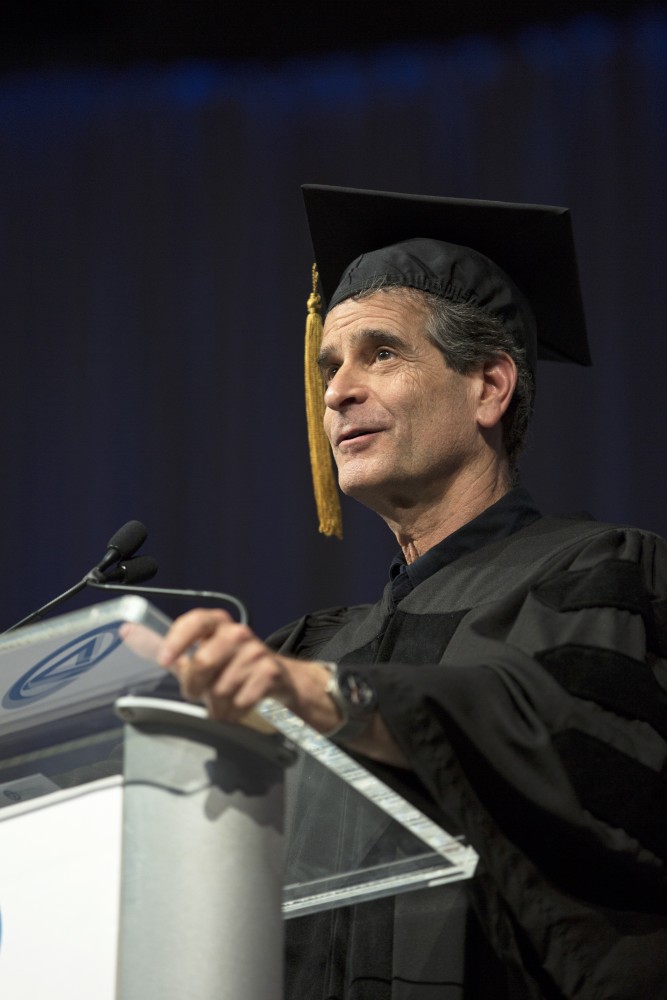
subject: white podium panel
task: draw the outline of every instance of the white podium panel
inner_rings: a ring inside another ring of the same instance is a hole
[[[0,998],[8,1000],[114,1000],[116,993],[116,969],[120,882],[122,777],[106,778],[0,809]]]

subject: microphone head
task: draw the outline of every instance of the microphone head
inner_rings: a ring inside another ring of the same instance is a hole
[[[116,531],[107,544],[107,551],[112,548],[118,552],[118,558],[123,559],[127,558],[133,555],[146,539],[148,533],[146,528],[142,523],[137,520],[131,520],[124,524],[121,528]]]
[[[110,583],[118,583],[129,586],[146,581],[154,577],[158,569],[158,565],[155,559],[149,556],[143,555],[121,562],[109,573],[102,577],[99,582]]]

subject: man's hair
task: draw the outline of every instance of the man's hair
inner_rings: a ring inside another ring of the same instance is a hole
[[[511,402],[503,418],[503,440],[512,479],[516,478],[517,460],[524,445],[535,397],[535,380],[527,361],[527,352],[507,330],[500,319],[488,314],[472,303],[461,301],[450,301],[430,292],[393,285],[379,278],[353,297],[357,301],[378,292],[391,292],[406,299],[417,298],[427,309],[426,335],[442,352],[449,367],[459,374],[468,374],[486,362],[504,353],[511,357],[517,367],[517,382]]]

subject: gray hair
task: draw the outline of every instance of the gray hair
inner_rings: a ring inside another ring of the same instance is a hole
[[[511,402],[503,418],[503,441],[513,482],[517,477],[516,469],[518,458],[524,446],[535,397],[535,379],[528,363],[526,349],[509,333],[500,319],[487,313],[469,301],[450,301],[432,293],[408,287],[392,285],[382,279],[377,279],[361,292],[352,296],[356,300],[365,298],[377,292],[391,292],[407,299],[415,297],[427,308],[425,334],[441,350],[449,367],[459,374],[468,374],[486,362],[502,354],[508,355],[515,363],[517,370],[517,382]]]

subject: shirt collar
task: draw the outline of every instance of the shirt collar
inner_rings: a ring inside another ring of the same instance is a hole
[[[505,494],[502,498],[479,515],[432,547],[412,564],[407,565],[403,553],[399,552],[391,563],[390,574],[394,604],[398,602],[420,583],[448,564],[488,544],[509,536],[542,516],[528,491],[522,487],[516,487]]]

